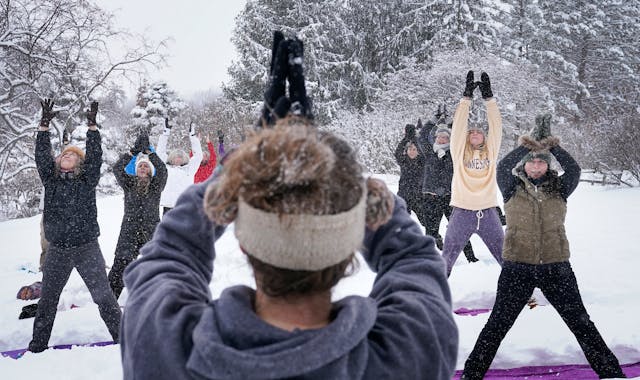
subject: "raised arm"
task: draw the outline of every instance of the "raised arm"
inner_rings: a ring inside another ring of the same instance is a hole
[[[190,137],[189,137],[193,154],[188,164],[188,171],[190,176],[193,177],[198,170],[203,157],[200,139],[199,141],[198,137],[194,134],[190,134]]]
[[[209,162],[208,160],[206,167],[211,173],[216,166],[217,162],[217,157],[213,143],[210,141],[208,137],[207,138],[207,146],[209,153]]]
[[[503,197],[505,203],[515,194],[517,183],[517,176],[513,175],[512,171],[522,159],[530,150],[523,146],[519,146],[507,154],[503,159],[499,161],[497,168],[497,182]]]
[[[561,177],[562,181],[561,194],[565,201],[577,187],[579,183],[581,172],[580,166],[570,154],[560,146],[556,145],[549,150],[552,153],[563,169],[564,173]]]
[[[159,190],[162,191],[165,187],[168,175],[167,169],[165,164],[155,152],[149,152],[149,158],[151,162],[154,166],[156,171],[155,176],[152,180]]]
[[[87,132],[86,153],[84,168],[85,175],[89,184],[94,187],[98,184],[100,177],[100,170],[102,163],[102,157],[101,136],[98,130],[90,128]]]
[[[450,151],[454,164],[457,162],[462,161],[467,140],[467,135],[468,121],[471,103],[471,99],[467,98],[462,98],[459,103],[454,114],[452,128],[450,143]]]
[[[405,202],[396,196],[392,219],[374,232],[367,229],[362,254],[370,268],[377,273],[370,296],[374,299],[378,310],[374,328],[369,334],[369,339],[373,344],[370,358],[373,368],[390,368],[383,364],[379,366],[374,363],[395,363],[399,366],[407,366],[405,373],[414,372],[409,378],[446,378],[452,376],[456,363],[458,344],[458,331],[452,315],[450,291],[445,272],[445,265],[435,246],[433,238],[425,235],[416,222],[412,220],[406,210]],[[421,342],[422,352],[412,351],[412,360],[407,364],[405,348],[409,342]],[[382,378],[392,377],[393,373],[379,374]]]
[[[52,148],[50,138],[49,126],[52,119],[57,115],[58,111],[53,111],[54,103],[53,99],[43,99],[41,102],[42,113],[37,136],[36,141],[35,159],[38,172],[43,184],[53,177],[55,172],[55,161],[52,152]]]
[[[134,183],[134,177],[126,173],[125,169],[132,158],[132,155],[129,153],[123,153],[120,157],[112,167],[112,171],[115,178],[118,184],[125,190],[131,189]]]
[[[168,158],[167,149],[167,145],[169,136],[171,132],[171,126],[169,122],[168,118],[165,118],[165,127],[162,133],[159,138],[157,147],[156,152],[162,161],[166,163]]]
[[[35,159],[38,172],[41,180],[43,184],[53,177],[55,172],[55,161],[52,152],[52,147],[50,139],[50,132],[47,130],[40,130],[37,134],[35,154]]]
[[[202,309],[206,308],[211,300],[209,285],[211,281],[215,254],[214,244],[224,231],[224,227],[214,226],[204,213],[203,199],[206,188],[210,180],[190,187],[180,196],[172,212],[164,215],[151,240],[141,250],[141,256],[127,267],[124,276],[125,285],[129,291],[126,309],[123,314],[121,325],[121,337],[122,361],[125,371],[135,371],[140,362],[131,360],[133,356],[144,359],[157,360],[157,350],[148,349],[159,345],[168,346],[174,353],[172,359],[179,363],[186,363],[190,352],[185,352],[184,341],[193,339],[191,334],[202,314]],[[173,377],[169,372],[166,377]]]

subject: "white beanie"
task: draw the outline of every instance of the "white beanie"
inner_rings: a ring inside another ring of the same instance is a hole
[[[152,176],[155,176],[155,168],[151,161],[150,162],[149,156],[143,153],[139,153],[136,158],[135,171],[136,175],[138,174],[138,170],[140,165],[144,163],[145,163],[149,166],[151,170]]]

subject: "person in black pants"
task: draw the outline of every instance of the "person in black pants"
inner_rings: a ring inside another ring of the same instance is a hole
[[[452,210],[450,205],[451,197],[451,184],[453,172],[453,164],[449,147],[451,131],[446,124],[440,124],[433,127],[429,133],[423,128],[420,138],[425,156],[425,162],[422,186],[423,198],[422,206],[425,223],[426,234],[433,236],[439,249],[443,249],[443,239],[439,232],[440,223],[443,216],[449,220]],[[468,240],[463,249],[466,258],[470,263],[479,261],[475,256],[470,242]],[[433,136],[433,142],[430,142],[428,136]]]
[[[465,364],[462,379],[482,379],[494,358],[499,346],[528,300],[535,287],[540,289],[575,336],[593,370],[602,378],[626,378],[617,359],[607,346],[585,309],[569,259],[569,246],[564,227],[567,199],[578,185],[581,169],[569,153],[558,145],[558,139],[550,135],[550,114],[536,117],[536,126],[531,135],[521,137],[521,144],[502,159],[498,164],[497,180],[505,202],[507,229],[503,249],[504,264],[498,281],[496,300],[490,316]],[[562,176],[548,168],[551,154],[557,159],[564,171]],[[511,170],[517,167],[515,176]]]
[[[88,288],[114,341],[118,343],[121,311],[109,285],[105,269],[105,262],[98,243],[99,227],[97,220],[96,190],[100,177],[100,169],[102,162],[101,136],[97,128],[96,119],[99,103],[93,102],[87,114],[88,126],[86,148],[86,153],[76,146],[68,145],[54,161],[52,151],[49,130],[49,124],[57,112],[53,111],[54,101],[45,99],[42,103],[42,118],[37,136],[35,156],[37,169],[45,189],[45,197],[43,215],[45,236],[49,244],[44,263],[41,297],[38,305],[33,327],[33,336],[28,349],[33,352],[40,352],[47,349],[60,295],[73,269],[76,269]]]
[[[421,189],[423,172],[424,172],[425,156],[418,148],[416,136],[416,126],[408,123],[405,127],[405,134],[402,140],[398,144],[395,151],[395,157],[396,161],[400,167],[400,175],[397,195],[405,200],[408,212],[414,211],[422,225],[426,227],[426,220],[424,215],[423,198]]]
[[[167,170],[164,163],[155,152],[150,150],[149,138],[147,134],[143,133],[137,139],[131,151],[123,154],[113,166],[113,173],[119,185],[124,189],[124,211],[119,238],[117,243],[113,265],[109,273],[108,277],[114,296],[118,299],[124,286],[123,281],[123,273],[126,267],[138,256],[140,248],[150,240],[159,221],[159,209],[160,197],[167,180]],[[125,168],[134,155],[135,157],[135,175],[126,174]]]

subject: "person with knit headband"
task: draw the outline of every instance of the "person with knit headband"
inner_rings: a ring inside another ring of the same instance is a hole
[[[497,178],[505,204],[507,228],[503,250],[504,261],[497,285],[496,301],[490,315],[465,363],[461,380],[482,380],[493,360],[502,341],[521,312],[534,289],[538,286],[574,335],[588,362],[599,378],[626,378],[617,358],[607,346],[584,306],[575,275],[569,262],[570,252],[564,224],[567,211],[567,200],[579,184],[581,170],[574,158],[559,145],[559,139],[551,135],[550,126],[551,114],[536,116],[536,123],[531,133],[520,138],[520,145],[510,152],[498,163]],[[549,168],[549,159],[552,154],[565,172],[561,175]],[[537,329],[537,333],[544,333],[545,328]]]
[[[320,131],[306,119],[288,113],[273,114],[226,158],[222,170],[203,183],[193,185],[179,198],[174,209],[163,217],[151,241],[142,248],[142,254],[124,273],[129,295],[123,319],[122,358],[124,378],[174,379],[179,378],[260,379],[302,378],[311,379],[366,379],[396,377],[402,378],[451,379],[455,370],[459,335],[451,313],[451,299],[443,262],[433,242],[411,218],[402,199],[393,195],[381,180],[365,178],[354,149],[347,142],[330,133]],[[216,261],[215,242],[231,223],[242,253],[252,268],[256,288],[240,285],[224,289],[218,299],[212,300],[209,286]],[[357,250],[377,276],[368,297],[352,296],[333,301],[331,289],[355,268]],[[283,39],[281,49],[288,49],[289,39]],[[283,94],[272,90],[273,97]]]
[[[43,220],[45,236],[49,244],[42,269],[43,273],[41,296],[37,309],[33,326],[33,337],[28,347],[31,352],[40,352],[46,350],[57,311],[58,300],[71,272],[75,268],[87,286],[114,341],[118,342],[121,310],[110,288],[105,269],[105,263],[98,241],[100,232],[97,220],[96,190],[100,177],[100,169],[102,161],[101,135],[97,128],[96,118],[98,109],[98,102],[91,102],[91,108],[86,113],[88,129],[87,134],[86,153],[74,146],[67,146],[56,160],[53,156],[48,125],[57,113],[53,108],[54,104],[53,100],[48,99],[41,102],[42,108],[42,117],[37,135],[35,156],[38,172],[45,189]]]
[[[484,71],[481,75],[481,81],[475,83],[473,71],[468,71],[466,79],[466,84],[463,96],[455,112],[451,134],[450,149],[453,166],[453,174],[451,188],[451,204],[453,208],[445,237],[442,254],[447,265],[447,275],[451,274],[452,269],[460,253],[475,232],[484,242],[493,256],[500,265],[503,261],[501,256],[504,233],[496,207],[497,203],[496,167],[502,136],[502,123],[496,100],[493,96],[489,76]],[[488,129],[483,121],[475,120],[470,122],[469,115],[472,102],[473,92],[476,87],[480,88],[487,111]]]

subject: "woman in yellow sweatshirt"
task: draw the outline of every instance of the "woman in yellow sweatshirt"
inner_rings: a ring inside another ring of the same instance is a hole
[[[443,256],[447,265],[447,275],[450,275],[454,263],[473,233],[479,235],[497,261],[502,265],[501,251],[504,239],[504,232],[496,209],[497,201],[496,165],[502,137],[502,123],[500,113],[492,92],[489,77],[484,71],[479,82],[474,82],[474,73],[470,70],[467,74],[465,91],[454,115],[450,146],[453,165],[453,172],[451,202],[453,209],[446,233],[443,249]],[[469,122],[469,114],[472,101],[473,91],[476,87],[480,88],[487,110],[488,131],[484,122]]]

